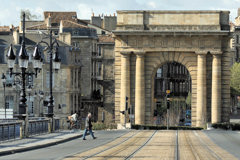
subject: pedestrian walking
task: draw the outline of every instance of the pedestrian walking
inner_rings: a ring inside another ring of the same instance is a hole
[[[92,130],[92,126],[91,113],[88,113],[88,116],[86,117],[85,124],[85,128],[83,136],[83,140],[86,140],[85,137],[88,131],[89,131],[89,132],[93,139],[97,139],[96,138],[93,134]]]

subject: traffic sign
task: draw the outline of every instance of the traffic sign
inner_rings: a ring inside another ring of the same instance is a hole
[[[170,90],[166,90],[166,93],[169,94],[170,94]]]

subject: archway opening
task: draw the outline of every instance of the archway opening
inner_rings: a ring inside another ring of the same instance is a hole
[[[154,115],[154,123],[157,125],[166,125],[169,120],[169,125],[174,126],[191,126],[191,96],[192,90],[191,88],[192,84],[191,77],[189,72],[185,66],[177,62],[168,62],[164,64],[159,68],[158,68],[154,78],[154,100],[155,104]],[[169,99],[170,106],[168,110],[167,103],[167,90],[170,90]]]

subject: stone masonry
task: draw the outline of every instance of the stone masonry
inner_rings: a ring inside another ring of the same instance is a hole
[[[117,28],[114,32],[115,40],[115,111],[116,123],[124,124],[124,115],[119,112],[124,109],[125,97],[128,96],[130,105],[135,108],[135,124],[153,124],[154,96],[154,77],[158,68],[167,62],[176,62],[180,63],[186,67],[191,75],[192,83],[192,126],[204,126],[208,122],[212,123],[229,121],[230,105],[230,59],[231,57],[230,44],[231,33],[229,27],[229,11],[118,11],[117,24]]]

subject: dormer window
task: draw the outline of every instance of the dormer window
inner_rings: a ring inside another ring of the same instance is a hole
[[[71,19],[77,19],[77,16],[75,15],[71,17],[73,18]]]
[[[74,31],[73,34],[73,35],[77,36],[75,35],[78,35],[78,31]]]

